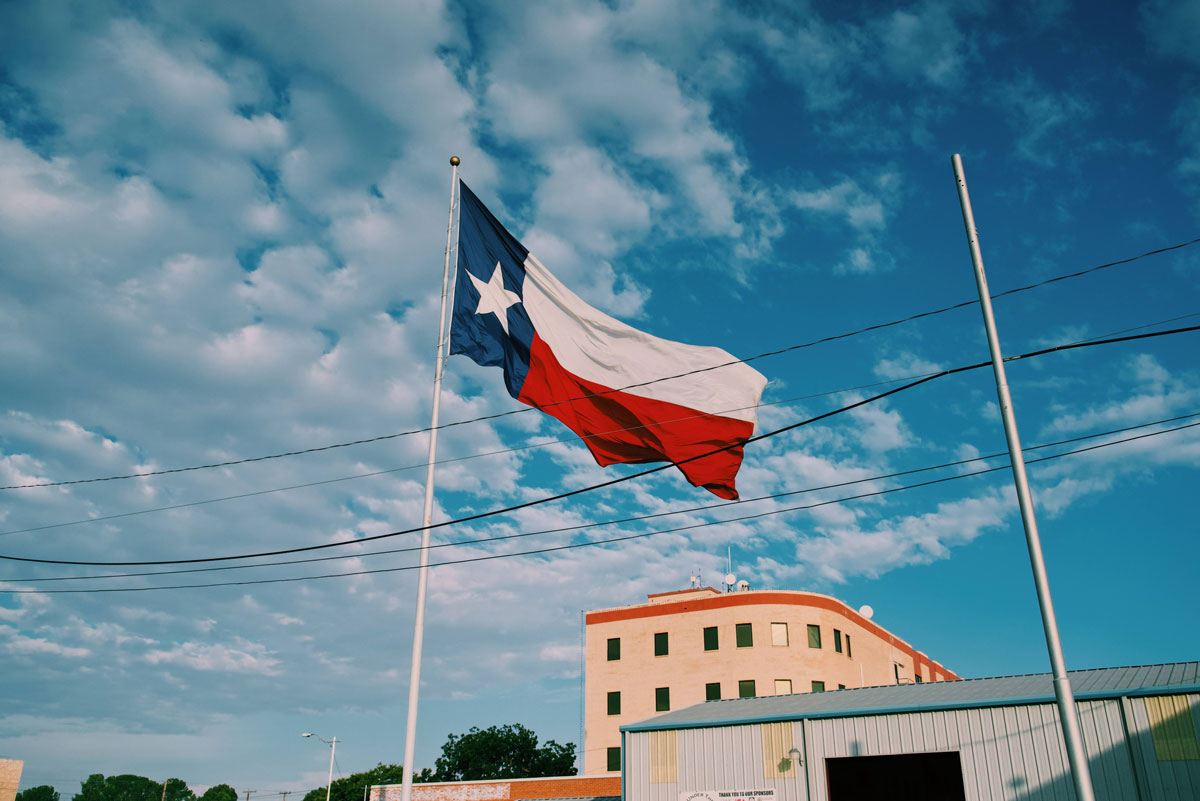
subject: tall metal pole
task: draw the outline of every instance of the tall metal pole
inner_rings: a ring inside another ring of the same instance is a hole
[[[335,735],[330,742],[331,746],[331,755],[327,785],[327,796],[326,801],[330,801],[332,778],[333,769],[334,765],[337,739]]]
[[[998,396],[1042,619],[1052,670],[1054,687],[1068,760],[1078,801],[1094,801],[1094,794],[1086,755],[1079,727],[1074,698],[1068,678],[1042,551],[1038,529],[1001,352],[975,224],[960,156],[954,153],[952,160],[996,382]]]
[[[451,240],[457,187],[457,167],[461,160],[456,155],[449,160],[452,167],[451,192],[442,288],[438,343],[435,370],[432,410],[423,516],[423,524],[418,579],[418,587],[411,664],[405,747],[402,770],[402,786],[401,801],[411,801],[421,660],[428,567],[428,554],[434,485],[434,477],[441,385],[443,373],[447,303],[450,267]]]

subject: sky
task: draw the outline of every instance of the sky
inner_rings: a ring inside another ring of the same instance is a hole
[[[1173,246],[1184,246],[995,300],[1004,353],[1198,324],[1200,216],[1200,3],[1190,0],[1082,4],[1070,0],[732,3],[719,0],[281,2],[0,2],[0,483],[7,487],[156,472],[374,439],[429,425],[452,154],[471,189],[557,277],[596,307],[652,334],[752,357],[976,299],[950,155],[962,154],[993,294]],[[191,574],[57,581],[115,569],[0,561],[0,754],[25,760],[22,787],[51,783],[69,798],[90,773],[180,777],[197,790],[223,782],[264,797],[323,785],[329,753],[302,731],[338,738],[336,777],[402,759],[416,576],[412,570],[269,584],[155,590],[159,585],[223,583],[414,566],[414,536],[354,541],[420,525],[427,435],[418,433],[268,460],[139,478],[0,491],[0,555],[75,561],[182,560],[343,542],[332,561]],[[720,582],[728,561],[750,587],[816,591],[874,609],[876,621],[964,677],[1048,671],[1049,667],[1011,475],[1004,471],[796,511],[794,507],[1005,465],[1002,458],[887,479],[877,477],[1006,451],[991,370],[949,376],[749,445],[737,485],[745,499],[871,478],[860,484],[650,520],[435,549],[431,569],[416,767],[431,766],[448,734],[517,721],[556,741],[580,743],[582,611],[644,602],[646,594]],[[1031,457],[1105,444],[1029,468],[1069,668],[1196,660],[1198,427],[1112,445],[1114,440],[1194,423],[1200,410],[1200,333],[1187,332],[1016,360],[1007,369],[1023,445],[1102,435],[1032,452]],[[442,521],[590,486],[637,467],[599,468],[562,425],[536,411],[465,423],[516,408],[498,371],[453,356],[445,371],[439,435],[435,518]],[[971,306],[751,361],[768,378],[758,432],[786,427],[903,384],[903,379],[989,358],[978,306]],[[438,545],[717,504],[671,469],[562,501],[432,532]],[[617,542],[603,540],[706,522],[714,525]],[[132,592],[50,593],[63,589],[138,589]]]

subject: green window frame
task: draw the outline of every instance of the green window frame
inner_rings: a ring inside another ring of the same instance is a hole
[[[756,697],[756,691],[755,680],[739,680],[738,685],[739,698],[751,698]]]
[[[825,692],[825,682],[823,681],[813,680],[811,683],[812,691],[813,693],[821,692]]]
[[[607,770],[610,772],[619,772],[621,769],[621,747],[607,747]]]
[[[705,701],[712,701],[721,700],[721,686],[720,682],[705,683]]]
[[[846,685],[844,684],[839,683],[838,685],[838,689],[841,690],[842,690],[846,689]]]
[[[655,708],[656,712],[670,711],[670,691],[669,687],[661,687],[655,689]]]
[[[621,715],[621,695],[620,691],[607,692],[607,712],[608,716]]]
[[[834,641],[834,649],[836,653],[843,653],[843,640],[841,630],[833,629]]]
[[[615,638],[609,638],[607,641],[607,661],[619,661],[621,657],[621,642],[619,637]]]
[[[807,627],[808,643],[809,647],[819,649],[822,647],[821,638],[821,634],[819,625],[813,624],[808,624]]]
[[[845,640],[846,654],[848,658],[852,658],[851,640],[849,634],[845,634]]]
[[[739,623],[735,625],[735,635],[736,647],[740,648],[753,647],[753,631],[751,623]]]
[[[669,638],[667,632],[654,633],[654,656],[666,656],[669,652]]]
[[[715,651],[719,649],[718,628],[715,626],[711,627],[707,627],[703,629],[703,642],[705,651]]]

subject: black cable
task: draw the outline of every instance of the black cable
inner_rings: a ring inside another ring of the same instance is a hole
[[[427,467],[427,462],[348,476],[333,478],[209,499],[188,502],[78,520],[0,532],[0,536],[32,532],[98,522],[164,511],[168,511],[286,491],[354,480]],[[702,418],[709,415],[697,414],[672,420],[614,429],[585,437],[572,436],[463,456],[436,460],[434,465],[440,465],[528,450],[559,444],[582,442],[589,438],[598,438],[620,433],[656,427],[675,422]],[[925,373],[784,399],[759,403],[756,407],[775,406],[871,388],[927,376],[934,373]],[[715,414],[722,415],[745,409],[728,409]]]
[[[606,539],[548,547],[519,552],[495,554],[429,563],[428,568],[534,555],[634,540],[658,535],[739,522],[895,493],[935,485],[1009,469],[1011,465],[1001,465],[996,467],[934,479],[914,484],[874,491],[846,497],[714,521],[707,521],[657,531],[643,532]],[[187,585],[163,585],[144,587],[100,588],[56,590],[16,590],[0,589],[0,592],[11,594],[77,594],[135,592],[181,589],[192,589],[273,584],[399,572],[420,569],[419,565],[403,566],[338,573]],[[1026,464],[1034,464],[1111,446],[1120,443],[1104,443],[1031,460]],[[1148,433],[1132,439],[1146,438],[1169,432],[1163,431]],[[1180,428],[1191,428],[1199,423]]]
[[[427,467],[428,462],[315,481],[163,506],[0,532],[0,536],[6,536],[106,521],[147,514],[192,507],[354,480]],[[591,437],[605,437],[613,434],[639,430],[706,416],[699,414],[668,421],[614,429],[587,437],[573,436],[456,457],[435,460],[435,466],[546,447],[551,445],[582,442]],[[930,372],[872,382],[855,386],[760,403],[753,407],[723,410],[714,414],[725,415],[746,409],[782,405],[921,378],[935,374]],[[1184,319],[1200,316],[1200,311],[1086,338],[1077,342],[1087,342],[1140,330]]]
[[[564,399],[536,407],[527,407],[439,425],[438,430],[495,419],[586,399],[595,396],[626,391],[653,384],[698,374],[843,339],[929,317],[977,304],[979,300],[969,300],[891,321],[872,325],[841,334],[833,335],[740,359],[716,365],[596,393],[590,396]],[[346,442],[255,457],[140,473],[34,484],[0,486],[0,490],[10,490],[73,485],[149,477],[238,465],[295,456],[360,445],[429,432],[432,427],[416,429]],[[1041,287],[1050,284],[1083,276],[1094,272],[1200,243],[1197,239],[1154,250],[1132,257],[1115,261],[1008,290],[991,296],[996,299]]]
[[[816,492],[937,470],[1007,456],[1008,450],[945,463],[819,486],[724,502],[610,520],[497,536],[430,544],[428,550],[469,545],[484,544],[528,537],[562,533],[686,514]],[[1,580],[10,583],[24,583],[111,579],[239,570],[343,560],[421,551],[420,545],[379,551],[241,565],[226,565],[214,567],[77,576],[60,576]],[[1200,411],[1174,417],[1022,448],[1024,453],[1112,435],[1200,416]],[[1191,423],[1137,436],[1104,443],[1105,447],[1193,427],[1200,423]],[[1064,452],[1058,456],[1082,452],[1089,449]]]
[[[990,360],[945,370],[819,415],[747,439],[741,443],[734,443],[694,456],[563,493],[425,526],[337,542],[237,555],[176,560],[157,560],[110,562],[43,559],[0,554],[0,560],[45,564],[92,566],[151,566],[240,560],[290,554],[350,545],[478,520],[571,497],[611,486],[737,448],[790,431],[877,401],[936,379],[992,365]],[[1055,346],[1004,358],[1004,362],[1017,361],[1051,353],[1145,339],[1200,330],[1200,326],[1187,327],[1087,342]]]

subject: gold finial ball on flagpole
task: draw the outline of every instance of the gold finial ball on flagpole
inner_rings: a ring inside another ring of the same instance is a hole
[[[458,156],[452,156],[450,159],[450,164],[453,166],[457,166],[460,164],[460,160]]]

